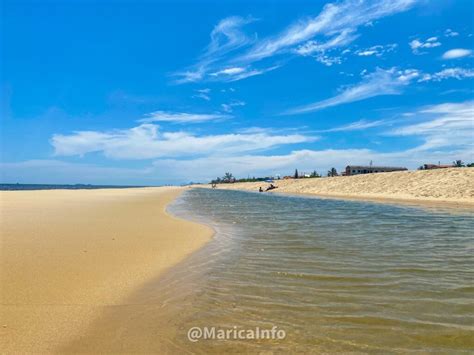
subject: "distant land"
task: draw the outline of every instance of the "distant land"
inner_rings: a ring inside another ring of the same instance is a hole
[[[66,189],[70,190],[85,189],[102,189],[125,188],[136,188],[147,187],[149,186],[123,185],[103,185],[81,184],[22,184],[18,183],[14,184],[9,183],[7,184],[0,184],[0,190],[47,190]]]

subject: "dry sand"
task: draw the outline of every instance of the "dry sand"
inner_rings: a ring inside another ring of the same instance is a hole
[[[178,188],[145,188],[143,189],[16,191],[0,192],[1,244],[0,257],[0,348],[2,353],[57,352],[72,340],[80,339],[83,333],[104,314],[126,302],[129,295],[203,245],[211,238],[213,232],[210,228],[173,217],[165,213],[165,206],[183,191]]]
[[[406,202],[423,202],[456,205],[474,205],[474,168],[450,168],[437,170],[409,171],[360,175],[342,177],[277,180],[275,184],[278,188],[273,192],[296,194],[307,194],[325,197],[348,198]],[[261,185],[264,189],[270,184],[259,182],[250,183],[219,184],[218,189],[231,189],[257,191]],[[209,185],[200,185],[207,187]]]

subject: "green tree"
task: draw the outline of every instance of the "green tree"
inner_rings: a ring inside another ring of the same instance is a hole
[[[334,167],[332,168],[328,171],[327,176],[330,177],[338,176],[337,170]]]
[[[233,173],[226,172],[223,178],[223,181],[226,182],[231,182],[235,179],[234,178],[232,174]]]
[[[465,167],[465,164],[461,161],[463,160],[457,160],[453,162],[453,166],[456,167]]]
[[[295,169],[294,178],[297,179],[299,178],[298,171],[299,170]]]

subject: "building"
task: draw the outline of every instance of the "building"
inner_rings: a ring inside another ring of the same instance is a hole
[[[451,168],[454,166],[452,165],[431,164],[424,164],[423,166],[423,170],[439,169],[446,168]]]
[[[346,176],[362,174],[378,173],[385,172],[401,171],[405,171],[408,169],[404,167],[393,167],[371,166],[347,166],[345,170],[345,174]]]

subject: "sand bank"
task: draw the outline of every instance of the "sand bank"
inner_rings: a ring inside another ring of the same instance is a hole
[[[434,170],[393,172],[350,176],[342,176],[330,178],[317,178],[278,180],[275,184],[279,187],[273,192],[296,194],[307,194],[325,197],[347,198],[388,201],[434,203],[453,205],[474,206],[474,168],[449,168]],[[257,191],[260,186],[266,187],[269,183],[255,182],[250,183],[219,184],[218,189],[231,189]]]
[[[164,207],[183,191],[178,188],[143,188],[145,189],[17,191],[0,192],[1,243],[0,256],[1,307],[0,318],[0,347],[4,353],[33,352],[40,353],[57,351],[71,340],[80,338],[83,331],[105,312],[123,304],[129,295],[203,245],[212,237],[212,231],[208,227],[177,219],[167,214]]]

